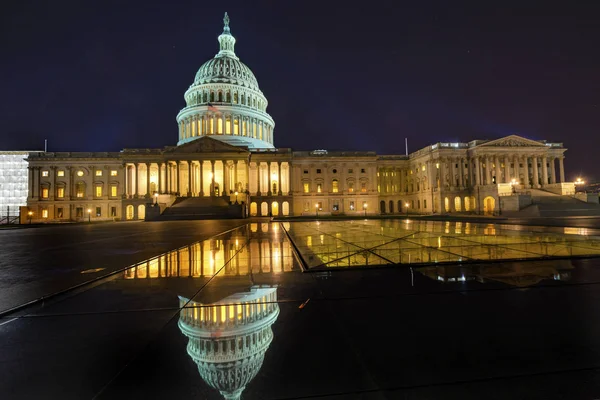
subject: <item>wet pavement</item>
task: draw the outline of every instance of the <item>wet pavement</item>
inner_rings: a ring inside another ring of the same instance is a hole
[[[207,240],[190,237],[188,241],[111,277],[0,319],[0,392],[2,398],[121,399],[132,398],[271,399],[600,399],[600,274],[600,259],[591,258],[373,268],[304,272],[281,223],[252,223]]]

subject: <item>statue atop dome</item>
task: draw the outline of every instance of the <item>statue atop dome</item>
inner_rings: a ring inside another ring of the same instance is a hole
[[[223,19],[224,25],[224,29],[229,30],[229,25],[230,19],[227,12],[226,11]]]

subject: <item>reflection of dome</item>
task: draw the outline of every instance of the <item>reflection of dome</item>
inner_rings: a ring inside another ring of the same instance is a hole
[[[183,334],[189,338],[187,352],[198,366],[199,372],[204,381],[212,387],[220,391],[224,398],[228,400],[240,399],[242,393],[246,386],[257,374],[261,367],[266,352],[273,338],[271,326],[277,318],[279,313],[276,288],[269,288],[252,287],[249,292],[238,293],[211,304],[203,304],[180,297],[180,306],[185,306],[181,312],[178,326]]]
[[[259,88],[257,80],[253,73],[236,55],[234,50],[236,39],[230,34],[229,19],[226,12],[223,33],[218,37],[220,49],[214,58],[204,63],[197,72],[193,83],[185,93],[186,107],[179,112],[177,119],[179,126],[179,145],[192,141],[206,135],[235,146],[242,146],[251,149],[272,149],[274,122],[266,110],[269,103]]]

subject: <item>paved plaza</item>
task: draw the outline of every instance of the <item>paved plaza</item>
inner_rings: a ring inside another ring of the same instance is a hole
[[[600,391],[600,317],[594,305],[600,302],[600,259],[595,257],[443,263],[409,264],[350,269],[339,265],[306,270],[300,245],[310,239],[316,246],[325,234],[342,241],[360,231],[377,240],[393,236],[391,228],[407,221],[365,220],[346,221],[272,222],[266,220],[96,224],[0,231],[6,251],[0,258],[2,311],[83,283],[79,288],[0,317],[0,391],[2,398],[121,399],[142,398],[271,399],[594,399]],[[569,242],[593,243],[598,233],[597,229],[511,226],[470,225],[469,235],[490,242],[519,231],[526,237],[562,238]],[[442,237],[464,235],[465,223],[449,222],[411,222],[413,227]],[[295,224],[302,236],[293,235]],[[338,248],[333,239],[328,246]]]

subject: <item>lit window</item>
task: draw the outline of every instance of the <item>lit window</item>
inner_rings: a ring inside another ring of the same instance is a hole
[[[76,197],[81,198],[83,198],[85,194],[85,184],[81,182],[80,182],[76,184]]]
[[[43,188],[42,189],[42,198],[47,199],[49,195],[49,189],[45,187]]]
[[[424,164],[422,167],[422,171],[426,171],[426,167]]]
[[[367,192],[366,183],[361,183],[361,192],[366,192],[366,190]]]
[[[112,176],[116,176],[118,175],[118,171],[116,170],[111,170],[110,175]]]
[[[338,180],[334,179],[332,182],[332,192],[337,194],[339,189]]]
[[[64,177],[64,170],[58,170],[57,172],[57,176],[60,177]]]
[[[353,201],[351,201],[349,206],[351,211],[355,210],[355,202]]]
[[[111,197],[117,197],[117,185],[112,185],[111,188]]]
[[[102,171],[100,170],[96,170],[95,172],[95,176],[102,176]]]
[[[43,177],[47,177],[49,176],[49,172],[47,170],[43,170],[45,171],[42,171],[42,175]]]
[[[56,214],[56,218],[63,218],[63,208],[59,208],[61,207],[57,208]]]
[[[348,191],[349,193],[353,193],[354,191],[354,183],[352,182],[348,182]]]
[[[65,188],[63,187],[58,187],[57,190],[57,197],[60,198],[64,198],[65,190]]]
[[[48,210],[49,209],[46,208],[42,209],[42,218],[48,218]]]
[[[96,217],[101,217],[101,207],[96,207]]]
[[[102,186],[96,186],[95,189],[95,193],[96,197],[101,197],[102,195]]]
[[[309,183],[303,183],[303,192],[305,193],[309,193],[310,189],[310,187]]]
[[[77,176],[78,176],[80,177],[84,175],[83,171],[79,170],[78,172],[77,170]]]
[[[439,169],[440,165],[439,163],[436,163],[436,168]]]
[[[322,193],[322,184],[318,183],[320,184],[317,184],[317,193]]]

